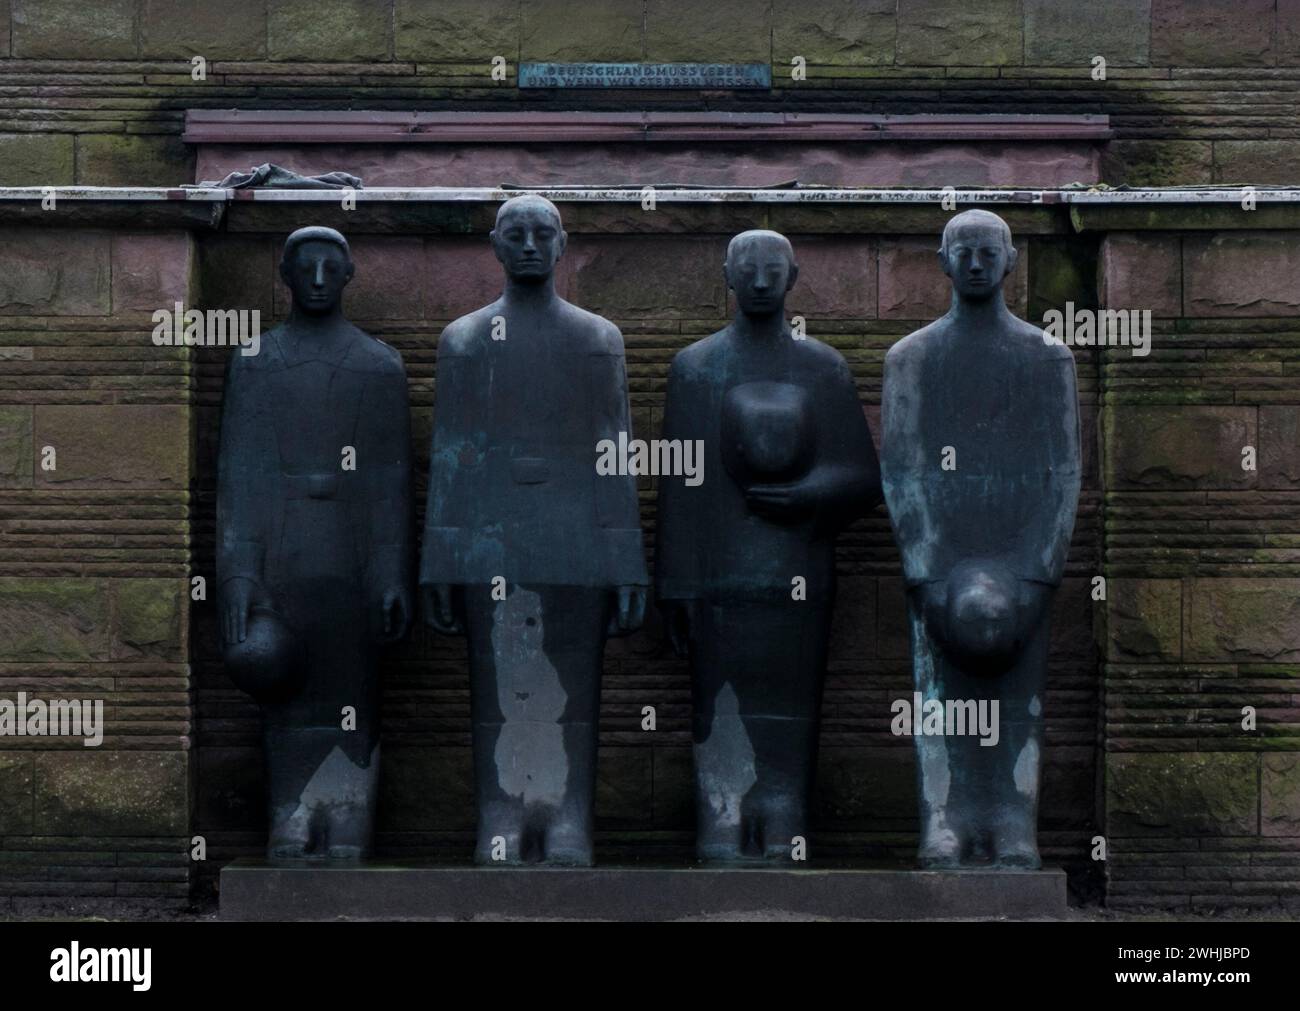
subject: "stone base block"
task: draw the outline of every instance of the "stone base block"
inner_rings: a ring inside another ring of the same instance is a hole
[[[864,869],[768,869],[654,866],[578,868],[494,868],[371,863],[338,868],[306,863],[282,866],[239,860],[221,869],[220,914],[222,920],[447,920],[474,919],[653,920],[704,919],[1051,919],[1066,915],[1066,875],[1060,868],[1037,871],[935,871]]]

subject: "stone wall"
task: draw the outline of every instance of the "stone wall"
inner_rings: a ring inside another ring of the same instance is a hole
[[[332,223],[351,237],[359,270],[346,304],[358,324],[401,349],[411,379],[422,504],[438,333],[447,320],[494,297],[500,274],[486,241],[496,200],[362,199],[355,210],[285,199],[195,201],[157,190],[142,200],[84,199],[50,215],[34,197],[0,203],[0,696],[102,697],[109,717],[104,743],[7,737],[0,748],[0,912],[119,912],[184,904],[193,889],[208,895],[221,862],[260,851],[265,824],[256,708],[225,679],[216,649],[213,599],[191,600],[190,578],[212,578],[213,483],[223,351],[185,353],[152,345],[150,313],[180,298],[205,307],[259,309],[268,327],[287,307],[274,267],[283,235],[305,222]],[[1300,203],[1168,204],[1141,192],[1104,202],[1028,191],[1000,204],[1023,253],[1008,288],[1014,310],[1038,322],[1053,307],[1151,309],[1155,323],[1150,356],[1077,347],[1087,473],[1066,579],[1055,604],[1042,826],[1044,859],[1067,867],[1076,894],[1123,907],[1295,906],[1300,886],[1296,680],[1300,643],[1295,559],[1300,520],[1297,255]],[[566,296],[613,318],[626,335],[636,431],[657,434],[668,360],[678,348],[718,328],[730,312],[719,268],[727,237],[747,227],[775,227],[791,235],[803,270],[789,307],[848,358],[878,438],[881,359],[892,342],[944,311],[947,291],[932,254],[947,213],[933,201],[772,203],[752,194],[722,204],[585,200],[562,203],[571,240],[559,277]],[[898,559],[882,509],[845,535],[811,850],[815,856],[906,861],[915,846],[916,815],[911,741],[889,734],[890,702],[911,690]],[[601,734],[598,842],[601,859],[688,858],[691,847],[689,688],[653,614],[642,634],[609,645]],[[420,630],[387,658],[380,850],[388,856],[463,857],[473,830],[466,671],[460,645]],[[643,521],[652,544],[654,485],[642,485]],[[642,706],[657,707],[658,730],[640,730]],[[188,860],[192,836],[206,839],[207,861]],[[1108,861],[1092,860],[1096,837],[1106,838]],[[1092,599],[1096,576],[1106,577],[1105,600]],[[1254,707],[1255,728],[1242,729],[1244,706]]]
[[[1102,240],[1102,283],[1112,304],[1150,307],[1157,318],[1152,354],[1144,360],[1111,354],[1101,369],[1105,451],[1105,567],[1110,586],[1105,684],[1105,823],[1110,845],[1106,901],[1117,908],[1154,903],[1185,910],[1225,905],[1300,907],[1300,713],[1296,663],[1300,656],[1300,398],[1300,290],[1297,286],[1300,232],[1248,230],[1249,215],[1241,214],[1237,231],[1166,231],[1181,215],[1148,222],[1149,231],[1110,233]],[[1254,729],[1243,729],[1246,706],[1255,711]]]
[[[1300,79],[1300,5],[1291,0],[1111,0],[1103,4],[1048,0],[745,0],[278,0],[96,0],[0,0],[0,185],[171,185],[194,178],[194,152],[180,141],[186,109],[722,109],[907,113],[1093,113],[1109,115],[1117,136],[1108,149],[1102,177],[1113,185],[1294,182],[1300,163],[1293,111]],[[515,77],[520,60],[768,62],[774,74],[770,90],[518,90]],[[491,79],[492,57],[506,59],[506,79]],[[806,60],[806,80],[792,79],[794,58]],[[1093,79],[1095,56],[1106,59],[1106,79]],[[205,59],[203,80],[192,77],[194,56]]]
[[[124,214],[111,228],[0,226],[0,698],[102,700],[106,725],[102,745],[86,748],[79,738],[0,737],[0,914],[124,915],[143,908],[184,906],[190,894],[190,760],[189,605],[192,364],[186,351],[155,347],[149,340],[152,309],[192,296],[196,246],[187,230],[135,231]]]
[[[973,6],[959,0],[591,0],[477,0],[0,0],[0,185],[175,185],[269,157],[306,171],[352,169],[378,184],[807,183],[872,186],[1291,183],[1299,176],[1300,3],[1295,0],[996,0]],[[214,463],[223,354],[154,347],[150,314],[181,299],[208,307],[259,308],[268,327],[287,306],[274,272],[279,243],[297,224],[329,222],[353,238],[359,273],[346,302],[355,321],[402,351],[411,380],[422,496],[440,327],[496,295],[499,275],[486,243],[493,202],[360,202],[356,211],[283,201],[185,201],[159,191],[40,207],[38,198],[0,194],[0,697],[102,698],[108,723],[101,747],[50,738],[0,738],[0,913],[118,914],[174,907],[211,893],[220,863],[261,850],[264,821],[257,711],[227,680],[217,659],[213,598],[191,600],[191,578],[211,579]],[[1044,859],[1067,867],[1075,894],[1122,908],[1300,907],[1300,611],[1300,203],[1161,203],[1153,193],[1096,205],[1028,191],[998,207],[1014,228],[1023,256],[1009,287],[1014,310],[1038,322],[1051,307],[1150,309],[1156,322],[1151,355],[1077,348],[1088,466],[1075,538],[1055,612],[1042,821]],[[790,234],[804,270],[789,307],[847,356],[878,438],[881,359],[892,342],[945,310],[946,294],[932,254],[946,215],[935,202],[769,204],[750,196],[715,204],[565,202],[571,238],[560,289],[624,329],[638,433],[657,434],[668,360],[678,348],[720,327],[729,311],[719,266],[727,236],[766,225]],[[187,111],[226,110],[673,110],[1109,116],[1109,143],[901,141],[894,145],[662,145],[650,161],[634,146],[185,144]],[[813,855],[906,860],[916,845],[911,741],[889,735],[890,702],[911,690],[902,593],[888,521],[881,509],[845,536],[812,846]],[[601,859],[687,858],[691,849],[689,679],[666,648],[653,610],[645,632],[609,647],[602,721],[598,840]],[[460,646],[421,630],[387,658],[380,850],[389,856],[464,856],[473,828],[466,671]],[[515,86],[520,60],[753,61],[772,65],[771,90],[531,91]],[[655,486],[644,483],[643,521],[652,544]],[[640,730],[642,706],[657,706],[658,730]],[[189,860],[193,836],[206,840],[207,861]],[[508,64],[503,82],[489,76],[496,55]]]

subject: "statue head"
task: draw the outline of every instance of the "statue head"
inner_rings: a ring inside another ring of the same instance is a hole
[[[955,215],[946,224],[939,253],[940,262],[945,274],[949,277],[959,298],[964,301],[985,301],[1001,291],[1005,277],[1014,269],[1018,254],[1013,245],[1010,229],[1000,217],[988,211],[973,209]]]
[[[785,294],[794,287],[798,272],[791,244],[786,237],[774,231],[761,229],[742,232],[730,240],[724,264],[724,274],[728,287],[734,292],[741,311],[749,316],[767,316],[784,313]]]
[[[291,291],[295,308],[309,315],[325,315],[335,310],[339,304],[343,289],[353,276],[355,269],[347,240],[336,230],[321,226],[309,226],[294,231],[286,241],[280,264],[280,275]]]
[[[511,280],[523,282],[540,282],[551,276],[567,242],[567,236],[562,227],[559,211],[552,202],[536,194],[525,194],[508,200],[499,208],[495,226],[490,237],[495,254]]]

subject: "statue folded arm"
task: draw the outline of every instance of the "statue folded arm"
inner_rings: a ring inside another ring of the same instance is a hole
[[[873,510],[882,500],[880,467],[871,435],[848,364],[842,360],[835,363],[833,373],[822,395],[825,399],[824,426],[825,460],[814,469],[813,476],[822,489],[822,524],[832,531],[838,530]]]
[[[811,516],[825,533],[833,534],[870,511],[881,501],[880,470],[874,446],[848,364],[832,349],[820,349],[836,356],[813,391],[817,428],[818,460],[808,473],[792,482],[754,484],[746,489],[746,502],[753,512],[777,522],[803,519]]]

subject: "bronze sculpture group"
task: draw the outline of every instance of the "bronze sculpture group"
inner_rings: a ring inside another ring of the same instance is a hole
[[[1007,225],[988,212],[966,211],[947,222],[939,257],[954,291],[945,317],[898,342],[886,357],[882,451],[879,463],[850,369],[836,350],[791,328],[784,304],[799,275],[792,243],[775,231],[747,231],[732,239],[722,268],[737,308],[727,327],[677,353],[669,372],[662,441],[700,446],[703,481],[660,474],[653,591],[674,650],[690,662],[698,858],[725,864],[790,861],[806,836],[835,582],[836,533],[885,499],[902,556],[911,623],[914,687],[919,698],[949,706],[992,702],[1002,722],[994,747],[975,735],[917,735],[922,867],[1034,867],[1049,603],[1062,574],[1079,490],[1080,450],[1073,356],[1007,310],[1001,288],[1017,257]],[[435,631],[468,640],[478,864],[591,865],[601,669],[605,640],[639,628],[649,592],[635,476],[596,468],[597,444],[632,440],[623,340],[616,325],[559,297],[553,276],[567,239],[554,204],[527,194],[503,203],[490,239],[506,280],[500,299],[449,324],[439,340],[429,488],[417,574],[424,619]],[[219,459],[218,579],[227,672],[262,705],[270,791],[270,858],[354,860],[370,852],[379,770],[377,650],[404,635],[415,611],[410,426],[405,375],[399,353],[348,323],[340,299],[354,269],[346,238],[329,228],[303,228],[289,236],[280,267],[293,307],[256,356],[233,355],[227,372]]]

